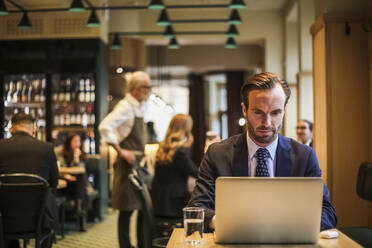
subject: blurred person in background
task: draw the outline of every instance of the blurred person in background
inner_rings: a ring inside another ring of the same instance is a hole
[[[207,131],[206,133],[206,137],[204,149],[204,153],[206,153],[209,146],[214,143],[216,142],[220,142],[221,141],[221,137],[219,135],[216,131]]]
[[[12,138],[0,140],[0,174],[7,173],[27,173],[39,175],[49,182],[49,187],[55,189],[58,184],[58,170],[56,157],[53,149],[53,145],[36,139],[34,136],[37,130],[36,128],[35,119],[30,115],[20,112],[12,117],[11,121],[12,125],[10,130]],[[50,229],[56,229],[58,222],[58,212],[54,196],[51,192],[49,192],[43,228]],[[9,223],[5,222],[4,224],[4,228],[16,232],[24,232],[24,229],[28,222],[26,217],[22,216],[20,220],[14,219],[14,222]],[[5,240],[5,247],[7,248],[20,247],[18,240]],[[42,243],[42,247],[48,247],[50,241],[46,240]]]
[[[152,198],[155,215],[160,217],[175,218],[182,218],[183,214],[182,210],[186,205],[190,196],[190,192],[188,186],[188,177],[196,178],[197,174],[197,168],[189,155],[190,151],[190,147],[193,143],[193,137],[191,132],[193,123],[191,116],[183,114],[177,114],[172,119],[167,130],[164,140],[160,142],[156,155],[155,174],[152,183]]]
[[[297,140],[303,144],[313,147],[313,123],[307,120],[303,119],[299,121],[296,128]]]
[[[150,83],[150,78],[148,74],[142,71],[125,74],[126,84],[126,95],[105,118],[99,125],[99,130],[101,135],[102,141],[112,146],[118,154],[118,158],[114,165],[114,173],[112,197],[112,207],[119,210],[118,228],[118,232],[120,248],[128,248],[132,247],[130,242],[129,231],[130,217],[135,209],[141,210],[141,204],[137,198],[133,187],[128,180],[128,175],[133,172],[133,167],[138,165],[143,155],[145,142],[145,125],[143,120],[144,114],[144,107],[143,103],[148,97],[151,90]],[[137,231],[138,247],[143,247],[143,239],[141,236],[142,214],[139,210],[137,221]]]
[[[67,138],[62,148],[58,147],[55,150],[60,167],[59,171],[61,178],[62,178],[68,181],[68,187],[62,191],[67,195],[67,197],[72,199],[74,203],[75,211],[78,217],[79,217],[80,231],[86,231],[86,189],[88,185],[86,172],[85,167],[85,163],[86,157],[85,153],[81,149],[81,138],[79,134],[70,134]]]

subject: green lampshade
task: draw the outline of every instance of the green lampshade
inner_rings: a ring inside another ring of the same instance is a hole
[[[165,5],[163,4],[162,0],[151,0],[150,5],[149,3],[148,9],[158,10],[161,9],[165,9]]]
[[[74,12],[84,12],[85,10],[85,8],[82,2],[82,0],[73,0],[70,6],[69,11]]]
[[[242,22],[241,18],[240,17],[239,12],[235,9],[233,9],[229,18],[228,24],[241,24]]]
[[[122,48],[120,39],[119,34],[115,34],[114,37],[113,42],[111,46],[111,49],[114,50],[118,50]]]
[[[230,38],[232,37],[228,38],[228,39],[225,45],[225,48],[233,49],[237,47],[236,43],[235,42],[234,38]]]
[[[4,0],[0,0],[0,15],[8,15],[8,11],[5,5]]]
[[[227,37],[236,37],[240,34],[239,33],[235,25],[230,25],[228,30],[226,34],[227,34]]]
[[[168,46],[169,49],[179,49],[180,47],[176,39],[177,38],[171,38],[169,43]]]
[[[169,38],[175,38],[175,34],[173,30],[172,26],[168,25],[170,26],[167,26],[165,32],[163,34],[164,37]]]
[[[246,6],[244,2],[244,0],[231,0],[231,2],[229,6],[232,9],[242,9],[246,8]]]
[[[165,9],[164,8],[161,12],[161,13],[157,22],[157,25],[160,26],[166,26],[171,25],[171,23],[168,17],[167,13]]]
[[[90,16],[87,23],[87,27],[98,27],[100,26],[100,22],[96,14],[96,10],[95,12],[94,8],[91,12]]]
[[[21,20],[19,24],[18,23],[18,28],[21,29],[31,29],[32,27],[32,25],[29,19],[27,12],[24,12]]]

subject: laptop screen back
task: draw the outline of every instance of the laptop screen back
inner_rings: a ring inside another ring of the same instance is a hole
[[[216,199],[215,212],[216,216],[215,229],[215,242],[221,243],[316,243],[318,240],[320,228],[322,205],[323,182],[321,178],[302,177],[286,178],[265,178],[243,177],[219,177],[216,181]]]

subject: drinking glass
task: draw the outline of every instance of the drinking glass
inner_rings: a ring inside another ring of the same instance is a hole
[[[185,238],[185,242],[189,244],[198,244],[201,242],[203,235],[204,212],[204,209],[199,207],[187,207],[183,209],[184,223]]]

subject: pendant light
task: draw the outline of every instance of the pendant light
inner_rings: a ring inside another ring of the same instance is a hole
[[[5,5],[4,0],[0,0],[0,15],[8,15],[8,11]]]
[[[27,12],[25,11],[23,14],[22,18],[19,24],[18,23],[18,28],[21,29],[31,29],[32,25],[29,19]]]
[[[232,37],[228,38],[228,39],[225,45],[225,48],[233,49],[237,47],[236,43],[235,42],[234,38],[230,38]]]
[[[113,42],[111,46],[111,49],[114,50],[118,50],[122,48],[120,39],[119,34],[115,33],[117,34],[114,34],[114,37]]]
[[[227,34],[227,37],[236,37],[240,34],[239,33],[235,25],[233,24],[228,26],[230,27],[229,28],[226,34]]]
[[[163,34],[164,37],[169,38],[175,38],[175,34],[171,25],[169,25],[168,27],[167,25],[165,32]]]
[[[84,12],[85,10],[85,8],[82,2],[82,0],[72,0],[72,2],[70,6],[69,11],[74,12]]]
[[[166,26],[171,25],[171,23],[168,17],[167,12],[164,8],[161,12],[161,13],[157,22],[157,25],[160,26]]]
[[[87,27],[98,27],[100,26],[100,22],[96,14],[96,11],[93,9],[91,12],[90,16],[88,20]]]
[[[169,49],[179,49],[180,47],[176,39],[177,38],[171,38],[169,43],[168,46]]]
[[[231,0],[231,2],[229,6],[232,9],[242,9],[246,8],[246,6],[243,0]]]
[[[148,9],[158,10],[161,9],[165,9],[165,5],[163,4],[162,0],[151,0],[150,5],[149,3]]]
[[[239,12],[235,9],[233,9],[230,16],[228,23],[229,24],[241,24],[242,22],[241,18],[240,17]]]

